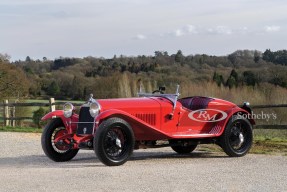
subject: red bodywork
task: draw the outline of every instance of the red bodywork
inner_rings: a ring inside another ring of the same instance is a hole
[[[56,116],[62,119],[63,122],[68,134],[63,135],[60,137],[56,138],[55,142],[68,138],[72,138],[74,142],[73,144],[74,148],[79,148],[80,143],[90,140],[94,137],[95,131],[104,120],[113,117],[119,117],[125,120],[132,127],[136,141],[166,140],[167,139],[193,139],[216,138],[222,134],[226,125],[231,117],[235,114],[246,114],[250,112],[230,102],[216,98],[200,97],[194,97],[179,99],[175,103],[169,98],[162,96],[154,96],[150,97],[129,98],[111,99],[107,99],[97,100],[101,107],[100,113],[94,120],[93,129],[92,134],[87,134],[83,135],[76,134],[79,117],[76,113],[70,118],[64,117],[62,110],[51,112],[44,116],[41,120],[46,120]],[[250,119],[251,124],[254,124],[254,120]]]

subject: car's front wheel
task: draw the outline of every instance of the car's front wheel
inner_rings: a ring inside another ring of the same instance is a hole
[[[220,138],[220,145],[227,155],[231,156],[232,157],[237,157],[244,156],[250,149],[252,145],[253,139],[253,133],[252,126],[248,119],[243,118],[239,116],[233,116],[229,121],[223,133]]]
[[[70,140],[66,139],[60,142],[55,142],[56,139],[63,136],[63,135],[67,134],[67,130],[65,128],[61,119],[60,118],[56,118],[51,120],[49,124],[44,128],[41,139],[42,148],[44,152],[48,157],[54,161],[59,162],[68,161],[75,157],[78,152],[78,149],[73,149],[70,145]]]
[[[94,139],[94,149],[96,154],[100,161],[106,165],[111,166],[116,166],[124,164],[128,160],[132,153],[134,148],[135,142],[134,134],[132,129],[128,123],[124,119],[113,117],[115,118],[110,118],[102,122],[96,131]]]

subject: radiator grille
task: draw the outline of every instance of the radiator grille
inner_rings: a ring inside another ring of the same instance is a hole
[[[143,121],[144,121],[149,124],[151,125],[155,125],[156,123],[156,115],[154,114],[135,114],[135,116]]]
[[[77,134],[92,134],[93,131],[94,119],[90,114],[89,111],[89,107],[81,107],[79,115],[79,121],[77,130]]]

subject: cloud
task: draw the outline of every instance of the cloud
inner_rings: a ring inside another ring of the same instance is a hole
[[[145,35],[141,34],[137,34],[134,38],[134,39],[139,40],[143,40],[147,38]]]
[[[183,28],[189,33],[195,33],[193,34],[197,33],[196,27],[192,25],[187,25]]]
[[[231,35],[233,33],[232,29],[226,26],[217,26],[214,28],[208,28],[207,31],[212,34],[216,34]]]
[[[173,30],[175,31],[168,32],[164,32],[158,35],[154,35],[157,36],[169,38],[172,37],[181,37],[195,34],[200,35],[216,35],[220,36],[229,35],[241,35],[256,34],[254,35],[265,33],[277,32],[281,30],[281,26],[265,26],[263,31],[263,26],[254,28],[252,28],[244,26],[231,27],[226,25],[208,26],[197,26],[188,24]]]
[[[195,26],[191,25],[187,24],[189,25],[186,25],[182,27],[177,29],[173,32],[172,33],[168,33],[166,34],[171,34],[172,36],[179,37],[189,34],[193,34],[197,33],[196,28]]]
[[[176,31],[175,29],[174,35],[177,37],[183,36],[185,34],[181,29],[177,29]]]
[[[240,34],[247,34],[249,31],[248,27],[241,27],[236,31]]]
[[[278,26],[265,26],[264,30],[265,28],[265,32],[276,32],[280,31],[280,28],[282,27]]]

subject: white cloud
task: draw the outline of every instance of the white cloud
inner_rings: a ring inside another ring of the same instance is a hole
[[[177,29],[176,31],[175,29],[174,35],[177,37],[183,36],[185,34],[181,29]]]
[[[229,35],[233,33],[232,29],[226,26],[218,26],[214,28],[209,28],[206,30],[210,33],[215,34],[222,34]]]
[[[240,27],[237,31],[239,32],[237,33],[243,34],[247,34],[249,31],[248,27]]]
[[[135,39],[139,40],[143,40],[147,38],[145,35],[141,34],[137,34],[135,37]]]
[[[186,25],[182,27],[177,29],[173,32],[172,33],[168,33],[166,34],[171,34],[176,37],[180,37],[188,34],[195,34],[197,33],[196,28],[195,26],[191,25],[187,24],[189,25]],[[163,36],[162,34],[161,36]]]
[[[265,26],[265,32],[276,32],[280,31],[280,26]]]
[[[193,34],[197,33],[196,27],[193,25],[187,25],[183,28],[189,33],[195,33]]]

